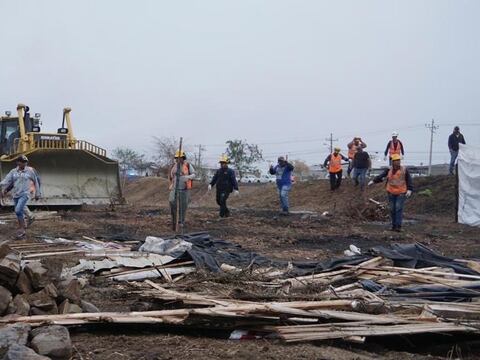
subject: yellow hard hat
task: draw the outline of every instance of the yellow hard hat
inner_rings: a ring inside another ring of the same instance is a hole
[[[391,159],[392,161],[401,160],[401,156],[398,154],[393,154],[391,157]]]
[[[175,158],[184,157],[186,157],[185,152],[183,151],[177,150],[175,153]]]
[[[229,163],[229,160],[227,156],[226,155],[222,155],[219,160],[220,163],[224,162],[225,163]]]
[[[335,146],[334,151],[340,152],[341,150],[341,148],[340,147],[336,147]]]

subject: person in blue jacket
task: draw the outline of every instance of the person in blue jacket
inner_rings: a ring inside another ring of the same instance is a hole
[[[295,167],[287,161],[284,157],[280,156],[278,159],[278,162],[276,166],[270,166],[269,173],[272,175],[276,175],[276,182],[279,194],[282,211],[282,215],[288,215],[289,211],[289,193],[291,189],[292,185],[292,173]]]

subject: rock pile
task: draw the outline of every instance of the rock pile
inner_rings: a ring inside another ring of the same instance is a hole
[[[0,243],[0,316],[15,316],[64,314],[99,311],[94,305],[80,299],[81,284],[76,278],[61,280],[62,265],[58,262],[33,260],[23,265],[19,253],[11,248],[5,243]]]
[[[70,359],[72,355],[72,345],[68,331],[65,327],[56,325],[40,327],[32,330],[29,324],[17,323],[0,328],[0,357],[4,360],[38,360],[55,359],[57,360]]]

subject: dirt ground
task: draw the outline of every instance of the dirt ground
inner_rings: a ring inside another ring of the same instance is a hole
[[[332,193],[329,189],[327,180],[297,183],[290,195],[293,214],[287,217],[279,216],[276,190],[273,184],[241,186],[239,197],[231,197],[229,204],[233,215],[227,219],[219,219],[213,191],[208,193],[205,185],[195,184],[186,226],[188,232],[207,231],[212,235],[235,243],[269,257],[287,260],[323,259],[340,256],[351,243],[365,250],[375,245],[420,242],[440,253],[451,257],[480,258],[480,229],[454,223],[455,203],[454,179],[445,177],[415,179],[416,192],[406,205],[406,222],[403,233],[391,233],[386,211],[367,201],[370,197],[385,204],[385,191],[382,185],[374,185],[364,196],[349,181],[345,181],[340,191]],[[271,340],[229,341],[226,332],[209,333],[192,329],[188,334],[159,328],[73,328],[71,332],[75,348],[75,359],[173,359],[178,358],[213,359],[249,359],[254,358],[277,359],[409,359],[480,358],[479,339],[471,339],[448,337],[408,337],[384,338],[361,345],[350,345],[338,342],[297,344],[291,345]],[[125,194],[128,204],[109,209],[105,208],[86,208],[79,210],[61,210],[61,220],[38,221],[30,230],[29,241],[41,236],[72,238],[91,237],[121,240],[143,240],[147,235],[164,236],[172,234],[168,205],[168,185],[164,179],[144,178],[126,185]],[[129,311],[138,299],[126,285],[94,281],[84,291],[83,297],[103,310]],[[198,289],[209,284],[203,274],[200,282],[197,274],[180,282],[179,286],[187,290],[193,286]],[[6,225],[0,225],[0,239],[10,238],[15,231]],[[76,258],[65,258],[64,261],[73,262]],[[330,216],[320,216],[327,211]]]

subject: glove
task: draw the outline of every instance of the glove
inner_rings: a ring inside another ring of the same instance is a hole
[[[368,186],[370,186],[374,184],[374,182],[375,181],[371,180],[368,182]]]
[[[234,194],[235,196],[239,196],[240,194],[238,190],[234,190]]]
[[[212,186],[210,183],[208,186],[208,191],[211,191],[212,187]]]
[[[407,190],[406,195],[407,199],[408,198],[411,196],[412,192],[411,190]]]

